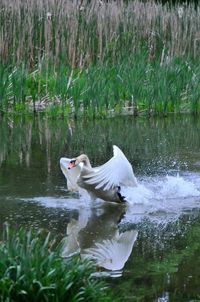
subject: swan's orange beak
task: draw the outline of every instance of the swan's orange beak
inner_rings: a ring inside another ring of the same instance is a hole
[[[68,166],[68,169],[74,168],[75,166],[75,161],[74,160],[70,162]]]

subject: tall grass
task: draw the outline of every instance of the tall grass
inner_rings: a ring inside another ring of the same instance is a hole
[[[45,70],[40,75],[38,69],[30,73],[23,65],[10,70],[0,68],[0,74],[3,84],[0,88],[1,99],[0,108],[3,112],[14,111],[22,113],[26,107],[30,111],[42,110],[53,116],[58,115],[67,115],[72,114],[76,117],[83,115],[90,117],[101,117],[120,113],[137,115],[142,114],[148,115],[173,112],[177,113],[182,112],[187,112],[200,113],[200,89],[199,85],[200,77],[200,64],[199,60],[193,61],[189,59],[185,61],[175,58],[170,63],[166,63],[161,66],[158,61],[148,61],[147,57],[141,53],[134,56],[134,59],[129,58],[114,65],[107,64],[91,66],[86,69],[72,71],[64,67],[58,70],[57,73],[50,73],[47,79]]]
[[[23,61],[30,67],[37,66],[41,68],[42,64],[47,65],[52,64],[55,68],[61,63],[65,63],[71,66],[76,66],[81,67],[99,61],[101,62],[107,60],[115,61],[124,56],[125,52],[130,55],[141,49],[141,45],[146,44],[148,48],[151,59],[159,53],[161,61],[166,56],[170,58],[189,53],[193,56],[197,56],[200,45],[200,37],[199,33],[200,27],[199,21],[200,15],[200,7],[195,8],[193,5],[186,7],[175,6],[171,8],[167,5],[163,5],[150,1],[145,3],[138,1],[129,1],[127,5],[122,1],[105,1],[94,0],[89,2],[86,0],[51,0],[47,1],[41,0],[2,0],[0,6],[1,33],[0,40],[0,51],[3,63],[17,64]]]
[[[78,301],[113,301],[109,291],[105,286],[104,282],[93,278],[92,273],[95,269],[92,263],[83,261],[77,258],[64,259],[60,257],[61,246],[55,244],[55,240],[51,239],[49,234],[45,237],[42,232],[35,233],[21,229],[16,232],[11,231],[7,224],[5,226],[3,234],[3,239],[0,243],[0,301],[25,301],[29,302],[34,301]]]
[[[0,70],[0,112],[7,112],[11,110],[23,111],[27,106],[34,111],[46,108],[51,105],[50,111],[52,115],[73,113],[78,116],[84,112],[88,116],[103,116],[112,113],[128,112],[136,115],[141,112],[148,114],[188,111],[195,113],[200,112],[198,80],[200,75],[198,54],[200,49],[200,7],[191,5],[185,6],[175,6],[163,5],[150,1],[145,3],[137,0],[126,3],[122,1],[52,0],[47,1],[41,0],[2,0],[0,4],[0,14],[1,26],[0,45],[1,63]]]

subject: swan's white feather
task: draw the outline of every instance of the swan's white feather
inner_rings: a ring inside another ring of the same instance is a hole
[[[132,187],[137,185],[137,182],[133,172],[131,164],[129,162],[122,151],[116,146],[114,144],[113,149],[113,157],[107,162],[94,171],[84,176],[83,175],[84,180],[87,184],[94,185],[96,184],[95,188],[98,189],[103,189],[104,191],[112,189],[117,186],[130,186]]]
[[[120,194],[120,190],[124,187],[133,187],[137,186],[137,181],[134,175],[133,170],[131,165],[122,151],[118,147],[114,145],[113,148],[113,157],[109,161],[102,165],[98,167],[91,167],[87,155],[82,154],[76,158],[77,161],[76,166],[68,170],[71,159],[67,158],[61,158],[60,163],[61,169],[67,180],[67,185],[69,190],[76,191],[80,191],[82,188],[88,191],[92,198],[99,198],[104,200],[111,201],[121,202]],[[123,194],[122,199],[127,197]]]
[[[60,165],[61,169],[67,180],[67,185],[68,189],[74,191],[78,191],[79,188],[77,184],[77,180],[80,175],[81,170],[82,166],[82,163],[81,163],[72,169],[68,169],[68,167],[70,163],[71,159],[62,157],[60,160]]]

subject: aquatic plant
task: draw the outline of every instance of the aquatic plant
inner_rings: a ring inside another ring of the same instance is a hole
[[[109,291],[105,286],[104,282],[93,278],[92,273],[95,269],[91,262],[81,260],[77,257],[66,259],[61,258],[60,253],[61,249],[61,245],[57,244],[55,239],[51,238],[50,234],[44,236],[44,233],[40,231],[36,232],[20,228],[19,230],[14,232],[7,224],[4,225],[3,238],[0,244],[0,301],[7,301],[64,301],[113,301]]]
[[[14,2],[10,0],[2,0],[0,6],[0,14],[2,33],[0,40],[0,50],[2,57],[2,61],[8,65],[16,65],[22,62],[26,62],[30,69],[37,65],[40,67],[44,64],[47,70],[51,64],[55,68],[63,62],[68,65],[81,68],[86,66],[91,63],[110,61],[115,62],[124,57],[125,54],[131,55],[141,50],[141,46],[146,45],[149,53],[149,58],[152,59],[159,54],[161,64],[166,60],[170,60],[175,56],[182,56],[189,52],[192,56],[197,57],[199,46],[199,23],[200,9],[192,4],[186,7],[179,4],[172,7],[168,5],[162,5],[153,1],[144,2],[140,1],[100,1],[96,0],[92,1],[85,0],[79,1],[50,0],[52,1],[36,0],[17,0]]]
[[[90,118],[109,116],[115,114],[166,114],[170,112],[186,112],[199,113],[200,109],[198,81],[200,76],[198,53],[199,47],[199,21],[200,9],[191,4],[186,7],[178,5],[172,6],[159,4],[153,1],[144,3],[139,1],[77,1],[52,0],[47,2],[42,0],[16,0],[14,4],[11,0],[2,0],[0,6],[0,15],[2,31],[0,42],[1,65],[0,70],[0,110],[2,114],[6,112],[45,111],[49,116],[66,115],[80,116],[84,115]]]
[[[1,98],[0,105],[1,112],[25,112],[42,111],[51,116],[63,115],[76,117],[83,115],[91,118],[109,116],[116,114],[150,115],[186,112],[200,113],[200,92],[199,87],[200,71],[198,61],[175,59],[161,67],[159,61],[149,62],[145,53],[140,53],[131,58],[127,58],[115,65],[109,64],[100,64],[78,71],[62,68],[55,73],[50,73],[46,79],[45,69],[42,73],[37,70],[30,73],[23,65],[16,67],[11,71],[0,67],[0,73],[3,84],[0,89]]]

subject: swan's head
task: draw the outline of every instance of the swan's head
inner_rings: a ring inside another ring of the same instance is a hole
[[[76,161],[78,160],[75,158],[73,159],[71,159],[68,166],[68,170],[69,170],[75,167],[80,163]]]
[[[69,190],[74,191],[78,191],[77,180],[80,174],[81,167],[79,165],[73,169],[68,169],[69,164],[72,159],[67,158],[63,157],[60,160],[60,167],[67,181],[67,186]]]
[[[81,155],[77,157],[70,160],[68,167],[68,169],[71,169],[79,165],[82,167],[82,165],[84,165],[88,167],[92,167],[91,166],[87,155],[83,154],[81,154]]]

